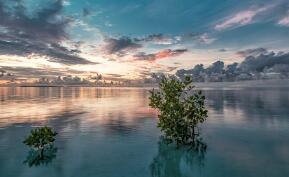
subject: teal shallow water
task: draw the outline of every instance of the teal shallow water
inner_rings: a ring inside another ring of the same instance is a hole
[[[203,139],[208,146],[206,153],[202,156],[189,151],[168,146],[160,141],[160,131],[156,128],[157,118],[157,113],[148,107],[148,90],[133,88],[0,88],[0,177],[90,177],[94,176],[107,177],[230,177],[280,177],[289,176],[289,93],[287,88],[277,88],[233,90],[208,90],[204,92],[207,98],[207,106],[209,110],[209,118],[202,128]],[[23,163],[28,155],[28,149],[21,143],[32,128],[44,125],[50,125],[59,133],[55,145],[57,149],[56,157],[50,163],[31,167]]]

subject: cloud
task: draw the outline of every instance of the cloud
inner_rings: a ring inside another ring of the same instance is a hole
[[[63,3],[62,0],[56,0],[51,3],[47,4],[48,7],[44,7],[35,11],[32,17],[27,13],[28,9],[24,6],[25,2],[22,0],[16,0],[6,1],[0,0],[0,25],[6,27],[10,32],[14,32],[14,34],[31,39],[37,39],[49,41],[58,41],[67,38],[64,28],[69,23],[69,19],[61,16],[61,12],[63,7]]]
[[[221,52],[225,52],[229,51],[225,48],[221,48],[223,49],[220,49],[217,51]]]
[[[188,49],[175,49],[177,50],[165,49],[167,50],[163,50],[155,54],[155,55],[157,59],[160,58],[165,58],[169,57],[178,56],[188,51],[186,50]]]
[[[262,71],[265,67],[269,68],[275,65],[279,64],[284,64],[288,65],[289,63],[289,53],[284,53],[282,52],[280,53],[271,52],[266,54],[261,54],[257,56],[247,56],[240,66],[244,69],[242,70],[251,71]]]
[[[142,60],[146,61],[155,62],[156,60],[166,58],[178,56],[188,51],[186,50],[188,49],[179,49],[173,50],[169,49],[165,49],[165,50],[160,51],[156,53],[148,54],[147,54],[143,52],[141,52],[133,56],[135,60]]]
[[[268,6],[264,7],[258,8],[250,8],[252,9],[242,11],[235,14],[227,18],[222,22],[214,26],[216,27],[213,27],[217,30],[224,30],[230,28],[234,28],[242,26],[247,25],[253,22],[254,18],[261,13],[265,11],[270,7]]]
[[[211,37],[206,33],[195,35],[186,35],[171,37],[160,33],[158,34],[153,34],[142,37],[131,38],[127,37],[113,38],[108,38],[104,39],[104,44],[101,51],[108,55],[114,54],[118,57],[123,57],[134,53],[134,59],[139,60],[154,61],[159,59],[164,58],[176,56],[183,53],[187,51],[187,49],[178,49],[176,50],[166,49],[156,53],[151,53],[139,52],[135,54],[135,51],[145,46],[145,43],[161,45],[174,45],[189,39],[192,39],[200,44],[209,44],[213,43],[216,39]]]
[[[160,34],[152,34],[147,36],[143,38],[138,38],[134,39],[137,41],[148,42],[152,42],[153,44],[164,45],[171,45],[177,43],[177,39],[172,38],[168,36],[165,36],[164,34],[158,33]]]
[[[118,78],[123,77],[125,75],[119,74],[106,74],[106,75]]]
[[[89,16],[90,14],[91,16],[91,11],[87,8],[83,8],[82,11],[82,15],[85,17]]]
[[[72,3],[68,0],[64,0],[62,1],[64,6],[70,6],[71,4]]]
[[[81,74],[82,72],[74,70],[68,69],[63,69],[45,68],[41,68],[23,67],[14,67],[2,66],[0,69],[13,74],[14,76],[19,77],[33,78],[44,77],[48,77],[63,76],[71,74]]]
[[[143,70],[145,71],[139,71],[139,75],[140,77],[144,77],[151,76],[152,72],[148,70]]]
[[[276,77],[283,78],[288,78],[289,70],[289,52],[286,53],[282,52],[272,52],[260,53],[260,54],[248,52],[254,54],[246,56],[244,60],[240,63],[235,63],[229,64],[226,68],[223,61],[216,61],[206,68],[205,69],[203,64],[199,64],[195,65],[192,69],[185,70],[183,69],[177,70],[176,74],[179,78],[183,79],[187,76],[191,76],[195,82],[215,81],[232,81],[243,80],[262,79],[266,78],[268,73],[277,73]],[[262,49],[251,49],[250,51],[265,51]]]
[[[108,21],[107,21],[103,24],[107,27],[112,27],[114,25]]]
[[[209,36],[207,33],[205,33],[201,35],[200,35],[198,39],[198,42],[202,44],[211,44],[217,39],[210,37]]]
[[[122,37],[120,38],[107,38],[104,40],[105,44],[104,43],[103,49],[106,54],[115,54],[119,56],[123,56],[124,55],[128,52],[134,50],[135,50],[142,47],[142,45],[137,43],[133,40],[127,37]]]
[[[2,27],[0,30],[0,55],[19,55],[23,56],[38,55],[47,57],[51,61],[66,64],[92,64],[92,62],[78,56],[78,51],[75,49],[69,49],[60,45],[60,43],[68,39],[65,29],[71,20],[72,19],[67,18],[61,14],[63,9],[64,3],[62,0],[54,0],[47,4],[43,3],[32,13],[28,13],[27,5],[25,5],[26,1],[22,0],[14,0],[8,1],[0,0],[0,26]]]
[[[28,57],[32,55],[46,56],[49,61],[60,63],[68,65],[81,64],[97,64],[97,63],[89,61],[85,59],[78,56],[78,51],[73,49],[73,50],[66,48],[55,43],[49,44],[44,43],[40,42],[36,43],[35,41],[30,42],[32,41],[21,40],[19,39],[17,40],[10,41],[6,40],[0,40],[0,55],[11,55],[26,56]]]
[[[140,60],[151,61],[155,61],[156,59],[156,58],[155,54],[147,54],[144,52],[138,52],[140,53],[136,54],[133,56],[135,60]]]
[[[179,67],[167,67],[167,72],[170,72],[178,68]]]
[[[172,36],[160,33],[158,34],[152,34],[145,37],[141,37],[135,38],[133,39],[137,42],[146,42],[159,45],[170,45],[177,44],[183,42],[187,42],[193,40],[193,42],[200,44],[210,44],[217,40],[217,39],[213,37],[208,33],[189,33],[180,35]]]
[[[196,44],[207,44],[205,45],[211,44],[218,39],[215,38],[210,36],[210,34],[206,33],[187,33],[189,34],[184,34],[180,36],[176,36],[175,38],[180,42],[191,42],[191,41]]]
[[[256,56],[261,55],[259,54],[264,54],[268,53],[267,49],[263,48],[257,48],[253,49],[249,49],[236,52],[237,55],[241,57]]]
[[[103,80],[118,81],[122,81],[126,80],[125,77],[125,75],[119,74],[106,74],[103,76]]]
[[[278,22],[278,25],[284,26],[288,26],[289,28],[289,10],[286,15],[287,16],[282,17]]]

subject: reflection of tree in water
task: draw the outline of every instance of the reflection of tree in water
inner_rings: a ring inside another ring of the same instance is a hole
[[[206,144],[200,141],[192,146],[190,147],[186,147],[176,148],[176,146],[169,144],[164,140],[160,140],[158,148],[158,155],[154,159],[150,166],[151,172],[152,177],[182,177],[191,176],[197,173],[201,170],[204,165],[205,156],[207,147]]]
[[[29,167],[42,165],[46,165],[52,162],[53,159],[56,158],[57,148],[52,145],[45,147],[43,152],[43,156],[41,156],[41,150],[31,149],[28,154],[25,161],[23,162],[29,166]]]

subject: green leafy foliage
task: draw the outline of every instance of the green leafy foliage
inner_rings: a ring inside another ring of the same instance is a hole
[[[43,149],[46,145],[50,145],[51,144],[55,141],[55,136],[58,134],[51,129],[53,128],[48,127],[44,126],[46,127],[37,128],[33,130],[32,129],[30,135],[22,142],[32,148],[39,149]]]
[[[158,91],[154,89],[150,91],[151,94],[149,98],[151,107],[158,109],[159,113],[158,117],[159,117],[158,127],[164,132],[165,138],[171,142],[175,142],[177,145],[182,144],[193,144],[198,143],[199,131],[198,125],[206,120],[207,116],[207,111],[205,107],[205,96],[203,96],[201,91],[195,91],[191,79],[187,77],[183,82],[174,78],[164,78],[160,83]]]

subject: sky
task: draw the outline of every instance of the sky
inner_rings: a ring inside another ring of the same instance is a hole
[[[201,63],[207,66],[220,59],[227,64],[243,61],[247,54],[257,54],[263,51],[288,52],[289,48],[289,0],[162,0],[31,0],[0,0],[0,69],[12,73],[19,78],[29,79],[43,77],[65,76],[70,75],[84,77],[88,77],[92,75],[101,74],[107,79],[115,80],[128,79],[140,79],[148,77],[155,72],[174,73],[179,69],[188,69],[197,64]]]

